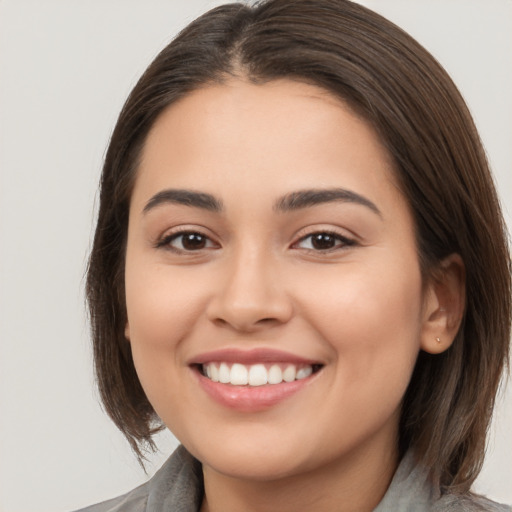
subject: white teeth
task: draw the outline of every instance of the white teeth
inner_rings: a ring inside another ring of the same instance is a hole
[[[229,366],[225,363],[221,363],[219,369],[219,382],[224,383],[230,383],[230,377],[231,379]]]
[[[248,380],[250,386],[259,386],[267,384],[268,380],[268,374],[266,369],[263,364],[258,364],[250,366],[249,375],[249,382]]]
[[[244,385],[248,384],[248,370],[244,365],[240,364],[233,364],[230,374],[230,383],[234,385]]]
[[[219,382],[219,370],[217,366],[213,364],[209,365],[207,367],[210,371],[210,375],[207,374],[211,380],[215,382]]]
[[[310,366],[306,366],[308,367],[304,367],[298,370],[296,374],[296,379],[298,380],[306,378],[312,374],[312,367]]]
[[[269,370],[268,373],[268,383],[271,384],[277,384],[281,383],[283,379],[282,375],[282,371],[279,365],[272,365]]]
[[[213,381],[239,386],[262,386],[268,384],[274,385],[283,382],[290,382],[307,378],[313,373],[313,369],[311,365],[301,366],[297,369],[296,365],[290,364],[286,366],[278,364],[274,364],[268,367],[263,364],[245,365],[238,363],[233,363],[230,368],[228,363],[223,362],[221,363],[209,363],[203,365],[203,374]]]
[[[283,380],[286,382],[291,382],[295,380],[296,374],[296,369],[294,365],[289,365],[283,372]]]

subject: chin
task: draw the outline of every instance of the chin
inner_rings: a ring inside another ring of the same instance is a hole
[[[246,439],[220,442],[213,444],[209,442],[207,446],[196,445],[191,447],[184,443],[188,450],[205,466],[228,477],[258,481],[271,481],[281,479],[308,470],[307,466],[314,465],[313,454],[308,451],[300,451],[295,443],[278,443],[266,441],[259,442],[248,435]]]
[[[207,466],[218,473],[222,474],[227,477],[239,479],[264,482],[280,480],[305,471],[305,464],[301,464],[298,460],[280,454],[260,453],[253,452],[251,453],[233,453],[221,455],[217,454],[203,461],[203,465]],[[208,464],[210,459],[213,464]]]

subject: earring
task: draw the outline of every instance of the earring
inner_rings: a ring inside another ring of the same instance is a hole
[[[438,344],[440,344],[441,343],[441,339],[438,337],[435,338],[435,339]]]

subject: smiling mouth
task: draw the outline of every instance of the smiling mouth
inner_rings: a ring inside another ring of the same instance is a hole
[[[322,364],[288,364],[280,363],[268,364],[260,363],[247,365],[239,363],[217,362],[211,362],[198,365],[200,373],[205,377],[214,382],[236,386],[256,387],[268,385],[276,385],[284,382],[287,383],[305,379],[313,374],[318,372],[322,368]]]

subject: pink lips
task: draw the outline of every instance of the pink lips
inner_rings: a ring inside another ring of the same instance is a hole
[[[244,351],[237,349],[223,349],[204,353],[193,358],[190,364],[204,364],[210,362],[228,362],[233,363],[238,362],[242,364],[273,363],[285,363],[310,365],[319,364],[319,362],[314,360],[303,358],[283,351],[263,349],[256,349]]]
[[[269,384],[255,387],[245,386],[237,386],[213,381],[203,375],[199,369],[200,365],[212,362],[240,363],[248,365],[260,363],[283,363],[299,365],[319,365],[318,361],[309,360],[289,353],[274,350],[258,349],[247,351],[241,351],[237,349],[226,349],[202,354],[194,358],[190,364],[201,387],[213,400],[223,406],[243,412],[256,412],[265,410],[278,404],[307,387],[317,375],[316,372],[307,378],[290,382],[283,382],[279,384]]]

